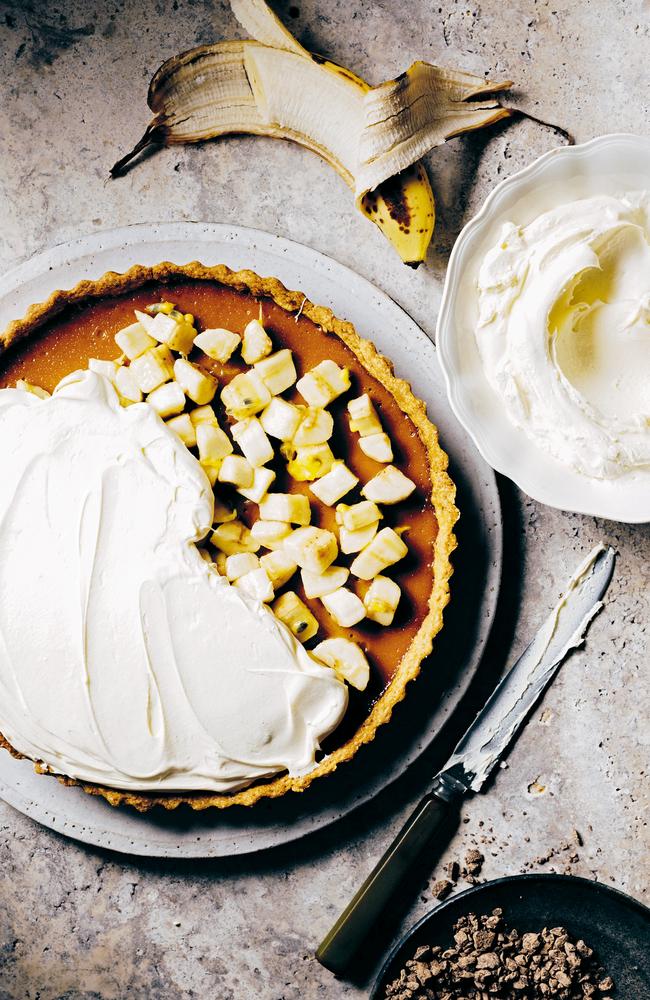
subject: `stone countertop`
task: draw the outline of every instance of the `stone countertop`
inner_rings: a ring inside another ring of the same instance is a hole
[[[225,3],[208,0],[147,0],[136,2],[0,0],[0,136],[0,266],[5,269],[58,242],[95,230],[151,220],[209,220],[255,226],[308,244],[353,267],[388,292],[433,336],[445,265],[455,236],[496,182],[562,141],[553,131],[524,120],[452,141],[426,158],[437,201],[438,225],[426,268],[405,269],[381,235],[355,211],[343,182],[314,155],[285,143],[245,138],[159,152],[118,181],[107,180],[109,165],[139,137],[148,118],[145,97],[148,80],[163,58],[197,44],[241,34]],[[224,1000],[329,1000],[364,997],[368,986],[338,982],[313,960],[314,948],[425,788],[426,772],[417,771],[349,818],[303,842],[256,857],[209,862],[143,862],[85,848],[43,829],[0,802],[0,997],[9,1000],[122,1000],[127,996],[161,1000],[190,997]],[[491,654],[500,667],[522,649],[582,553],[604,538],[621,553],[606,607],[593,624],[586,646],[561,672],[490,788],[466,804],[462,823],[443,860],[461,859],[475,845],[485,854],[482,878],[524,871],[565,871],[598,879],[644,899],[648,884],[648,630],[650,595],[650,530],[561,513],[539,505],[502,480],[505,535],[504,590]],[[646,0],[536,0],[424,3],[300,0],[277,7],[304,43],[377,82],[396,75],[417,57],[516,82],[512,103],[565,126],[579,141],[610,131],[648,132],[647,71],[650,8]],[[430,908],[439,867],[403,920],[403,928]],[[454,721],[458,734],[488,689],[486,681]]]

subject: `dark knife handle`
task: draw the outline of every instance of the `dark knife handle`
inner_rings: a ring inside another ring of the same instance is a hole
[[[318,947],[316,957],[321,964],[337,975],[342,973],[349,964],[410,869],[430,844],[435,833],[457,812],[460,795],[444,781],[435,781],[433,790],[421,800],[381,859]]]

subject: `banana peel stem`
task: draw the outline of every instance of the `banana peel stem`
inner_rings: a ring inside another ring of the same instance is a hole
[[[117,161],[111,168],[109,172],[109,176],[114,179],[122,175],[126,172],[125,167],[140,153],[152,146],[156,146],[160,147],[166,144],[166,128],[162,121],[154,119],[149,125],[142,137],[131,150]]]
[[[530,120],[535,123],[552,130],[564,138],[568,145],[575,145],[575,138],[569,131],[558,125],[536,116],[523,109],[517,108],[506,108],[511,115]]]

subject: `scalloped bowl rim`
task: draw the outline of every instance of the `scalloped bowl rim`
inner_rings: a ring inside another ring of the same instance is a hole
[[[573,179],[616,175],[598,168],[597,161],[605,150],[619,155],[634,148],[636,156],[647,158],[647,188],[650,189],[650,137],[627,133],[613,133],[594,138],[584,143],[552,149],[512,175],[499,182],[488,195],[480,209],[461,230],[450,255],[437,324],[436,343],[451,408],[485,460],[498,472],[508,477],[524,492],[536,500],[558,509],[629,523],[650,522],[650,471],[631,474],[612,481],[590,479],[563,466],[540,448],[520,429],[511,424],[499,399],[489,385],[483,371],[475,340],[476,363],[472,378],[461,368],[455,355],[457,336],[455,320],[456,297],[465,267],[488,230],[506,210],[520,203],[525,189],[534,181],[544,182],[558,162],[573,168]],[[491,397],[492,411],[479,417],[470,403],[470,386],[473,394],[478,388]]]

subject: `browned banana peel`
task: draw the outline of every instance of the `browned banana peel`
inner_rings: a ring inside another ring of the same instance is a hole
[[[442,68],[419,60],[404,73],[395,79],[367,91],[364,100],[365,123],[359,139],[359,165],[356,176],[357,193],[373,189],[389,177],[420,159],[432,148],[461,133],[479,128],[509,116],[511,112],[494,100],[469,102],[472,98],[510,89],[512,81],[491,81],[463,71]]]
[[[420,160],[429,150],[450,138],[509,116],[512,112],[487,96],[510,88],[510,81],[487,81],[471,74],[418,62],[396,79],[372,88],[352,72],[305,50],[263,0],[230,0],[233,13],[256,40],[230,41],[198,47],[167,60],[156,72],[149,87],[148,102],[154,116],[139,144],[112,167],[111,176],[118,176],[131,159],[148,146],[195,142],[235,133],[256,134],[293,140],[313,150],[331,164],[354,191],[358,208],[380,227],[406,262],[415,266],[424,258],[433,230],[435,212],[432,192]],[[384,183],[390,182],[390,191],[382,192]]]
[[[418,161],[427,151],[448,138],[508,116],[510,112],[494,100],[466,103],[480,93],[492,93],[509,88],[510,81],[492,82],[469,74],[418,62],[397,79],[372,89],[350,72],[299,48],[279,48],[253,41],[233,41],[198,47],[168,60],[156,71],[149,88],[148,103],[155,116],[137,146],[110,170],[116,177],[131,158],[147,146],[196,142],[232,133],[248,133],[291,139],[313,149],[331,163],[354,190],[357,198]],[[249,0],[232,0],[234,8],[249,7]],[[266,30],[263,37],[270,38],[273,32]]]

